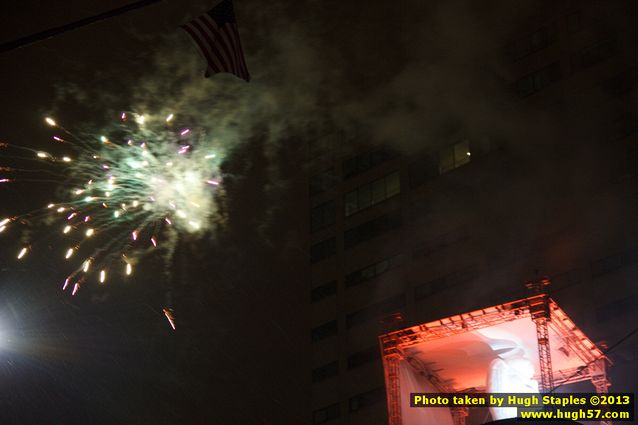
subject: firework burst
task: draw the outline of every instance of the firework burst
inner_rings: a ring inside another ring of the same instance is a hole
[[[200,131],[175,125],[176,117],[172,114],[161,118],[145,115],[122,113],[118,122],[109,132],[97,137],[78,137],[49,117],[45,119],[46,123],[60,133],[53,135],[54,142],[69,147],[69,152],[62,156],[3,143],[2,148],[29,152],[34,160],[44,163],[51,174],[62,178],[62,199],[36,211],[11,217],[0,217],[0,233],[15,224],[44,225],[49,229],[40,240],[25,240],[17,250],[17,259],[22,260],[54,233],[64,241],[59,255],[70,271],[62,286],[63,291],[69,289],[74,296],[85,283],[93,281],[97,284],[105,284],[112,274],[131,275],[135,264],[141,257],[153,250],[164,248],[171,254],[178,236],[200,235],[210,229],[212,215],[216,212],[215,195],[221,183],[219,167],[221,159],[215,142]],[[10,175],[0,177],[0,183],[24,180]],[[19,174],[20,170],[1,166],[0,170]],[[169,318],[172,328],[175,323]]]

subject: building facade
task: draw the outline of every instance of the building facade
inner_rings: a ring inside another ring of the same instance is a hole
[[[509,137],[456,137],[412,149],[336,141],[338,146],[314,157],[309,175],[309,264],[308,285],[311,320],[312,357],[308,377],[312,390],[311,424],[381,425],[387,423],[384,378],[377,336],[391,329],[421,323],[526,296],[524,282],[541,274],[552,278],[552,296],[591,339],[614,349],[609,353],[615,364],[609,373],[613,391],[636,392],[638,343],[635,339],[622,340],[638,322],[638,224],[638,128],[636,101],[638,77],[634,32],[627,18],[633,12],[630,2],[558,2],[515,25],[494,49],[504,70],[503,88],[515,112]]]

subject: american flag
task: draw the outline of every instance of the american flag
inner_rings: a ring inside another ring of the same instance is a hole
[[[224,0],[208,12],[181,26],[194,40],[205,57],[208,65],[205,76],[208,77],[213,74],[224,72],[231,73],[246,81],[251,80],[247,69],[237,27],[232,0]]]

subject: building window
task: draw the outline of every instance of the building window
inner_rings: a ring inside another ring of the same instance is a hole
[[[572,13],[566,17],[567,28],[570,33],[575,33],[581,30],[582,28],[582,16],[580,12],[576,12]]]
[[[345,195],[344,202],[345,216],[347,217],[359,211],[379,203],[400,193],[400,177],[399,172],[395,172],[382,178],[361,186]]]
[[[313,413],[313,425],[317,425],[325,423],[340,417],[340,407],[339,403],[336,403],[321,409],[315,410]]]
[[[343,178],[344,180],[367,171],[392,158],[396,157],[396,153],[387,149],[383,149],[375,151],[367,152],[344,160],[342,164],[343,172]]]
[[[415,299],[420,300],[428,297],[436,293],[444,290],[467,282],[473,280],[478,277],[478,267],[474,265],[463,267],[462,269],[450,274],[424,283],[415,287]]]
[[[386,392],[385,387],[379,387],[372,390],[357,395],[350,398],[349,403],[349,412],[355,412],[363,408],[380,403],[384,402],[386,399]]]
[[[363,268],[350,273],[345,278],[345,287],[352,287],[373,279],[383,274],[389,270],[399,265],[401,261],[401,255],[396,255],[391,257],[367,266]]]
[[[312,370],[312,382],[317,383],[334,376],[338,375],[339,371],[339,361],[334,361],[319,367]]]
[[[309,185],[309,192],[311,197],[324,193],[328,191],[336,186],[338,180],[335,168],[334,167],[326,169],[322,172],[315,175],[310,178]]]
[[[441,174],[452,170],[470,162],[471,154],[469,141],[465,140],[442,149],[439,153],[439,171]]]
[[[335,201],[328,201],[311,209],[311,232],[314,232],[332,225],[335,223],[335,218],[336,214],[335,209]]]
[[[577,68],[584,69],[591,67],[608,59],[614,55],[616,51],[616,44],[614,40],[605,40],[583,50],[578,57]]]
[[[380,359],[380,350],[378,346],[373,346],[363,350],[359,351],[352,354],[347,358],[347,367],[350,371],[350,369],[354,369],[370,362],[376,361]]]
[[[622,267],[622,259],[621,255],[612,255],[592,262],[592,276],[597,277],[613,271]]]
[[[383,315],[395,312],[405,306],[405,295],[401,294],[387,299],[378,303],[372,304],[365,308],[349,314],[346,317],[346,326],[348,329],[354,326],[377,318]]]
[[[338,331],[338,322],[335,320],[328,322],[318,326],[312,329],[311,334],[313,342],[317,342],[332,336],[336,335]]]
[[[566,288],[572,286],[581,282],[581,269],[575,268],[559,274],[552,277],[552,284],[553,290],[558,290]]]
[[[379,217],[349,229],[344,234],[344,245],[346,249],[351,248],[361,243],[374,238],[394,229],[401,226],[402,223],[400,209],[391,213]]]
[[[602,89],[610,96],[619,96],[627,94],[631,92],[634,88],[636,81],[636,76],[635,71],[632,72],[628,71],[624,71],[604,81],[601,84]]]
[[[514,86],[516,93],[521,97],[526,97],[538,92],[557,81],[560,80],[561,76],[560,66],[558,62],[555,62],[551,64],[523,77],[516,82]]]
[[[513,62],[517,61],[531,54],[544,49],[554,43],[557,39],[557,33],[555,25],[548,26],[545,26],[534,32],[508,45],[505,50],[508,58]]]
[[[337,284],[335,280],[330,282],[322,285],[312,289],[311,294],[311,301],[316,302],[322,300],[331,296],[336,295],[337,289]]]
[[[311,246],[310,253],[310,257],[311,263],[315,263],[331,256],[335,254],[336,250],[336,240],[333,236],[332,238],[322,241]]]

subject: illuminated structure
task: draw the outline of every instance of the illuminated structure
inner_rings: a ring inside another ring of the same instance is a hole
[[[467,408],[445,409],[426,409],[410,408],[409,393],[418,392],[520,392],[520,386],[507,386],[507,381],[491,389],[485,382],[490,382],[495,362],[501,362],[511,353],[533,366],[533,375],[542,380],[545,373],[551,373],[551,379],[556,386],[590,380],[598,392],[607,392],[608,384],[605,372],[606,358],[599,348],[578,328],[558,305],[544,294],[538,294],[531,297],[391,332],[380,337],[385,374],[390,425],[421,425],[436,424],[463,425],[468,414]],[[537,307],[546,303],[548,312],[545,334],[536,333]],[[513,415],[502,408],[490,410],[499,420]],[[498,410],[506,411],[500,417]]]

